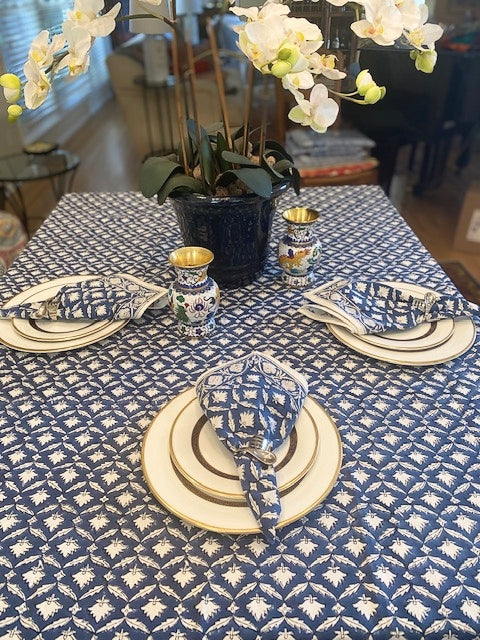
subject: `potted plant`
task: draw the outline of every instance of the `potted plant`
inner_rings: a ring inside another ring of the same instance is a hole
[[[201,128],[195,116],[195,76],[192,47],[184,41],[176,22],[175,1],[170,0],[168,18],[160,0],[140,0],[146,14],[119,16],[120,2],[104,14],[104,0],[74,0],[73,9],[68,12],[61,33],[53,36],[46,30],[41,31],[32,44],[23,71],[25,82],[16,74],[7,73],[0,76],[0,85],[9,104],[8,118],[15,121],[25,108],[36,109],[46,100],[53,78],[63,68],[73,77],[88,71],[88,54],[94,39],[111,34],[117,21],[154,16],[173,28],[172,48],[180,147],[174,156],[148,159],[142,167],[140,188],[147,197],[156,196],[161,204],[168,197],[172,200],[186,243],[192,243],[182,211],[199,210],[189,230],[200,234],[194,244],[202,244],[216,253],[217,262],[222,257],[238,261],[240,268],[250,258],[257,263],[226,283],[232,285],[250,282],[263,266],[272,216],[263,212],[256,222],[238,221],[233,213],[246,208],[246,203],[256,201],[261,210],[272,208],[279,193],[290,183],[298,191],[299,179],[291,158],[278,143],[265,140],[263,121],[260,130],[260,139],[254,147],[250,143],[250,102],[247,98],[243,127],[232,134],[229,127],[218,50],[212,27],[209,36],[223,118],[221,128]],[[287,116],[293,121],[321,133],[336,121],[339,105],[330,95],[365,105],[376,103],[385,95],[386,88],[377,85],[368,70],[362,70],[355,79],[355,92],[344,93],[328,88],[322,79],[339,80],[347,74],[337,67],[337,57],[323,48],[324,38],[319,27],[305,18],[292,17],[288,2],[267,0],[263,6],[244,9],[233,7],[231,11],[246,21],[237,27],[239,48],[251,63],[247,93],[251,94],[254,68],[263,74],[278,78],[284,89],[294,96],[296,103]],[[357,11],[350,27],[357,37],[369,39],[381,46],[391,46],[400,41],[406,46],[417,69],[430,74],[436,61],[435,43],[443,33],[438,25],[428,23],[428,9],[424,3],[417,4],[416,0],[324,0],[335,7],[352,6]],[[183,80],[190,83],[193,100],[193,120],[183,111],[181,89]],[[227,211],[223,230],[217,237],[217,245],[213,247],[207,233],[221,224],[213,213],[226,204]],[[263,249],[251,252],[239,244],[242,238],[249,244],[260,234]],[[228,270],[214,262],[210,272],[221,279]],[[181,68],[178,51],[181,46],[186,48],[187,69]]]

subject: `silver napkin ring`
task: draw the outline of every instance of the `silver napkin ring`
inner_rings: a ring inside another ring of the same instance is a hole
[[[254,436],[249,444],[239,446],[235,449],[235,453],[247,453],[262,463],[268,465],[273,465],[276,463],[277,457],[272,451],[268,450],[270,446],[270,442],[262,436]]]
[[[59,300],[53,297],[42,302],[40,306],[36,311],[32,313],[30,317],[33,319],[44,319],[57,320],[58,316],[58,311],[60,303]]]

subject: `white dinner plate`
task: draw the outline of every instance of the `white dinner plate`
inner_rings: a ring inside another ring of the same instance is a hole
[[[176,469],[172,462],[170,454],[170,434],[177,418],[188,403],[193,400],[197,402],[195,390],[192,388],[175,397],[155,416],[144,437],[142,449],[142,467],[146,481],[156,499],[170,511],[187,522],[204,529],[226,533],[237,534],[258,533],[260,529],[254,516],[246,503],[215,498],[207,493],[200,491],[185,479]],[[336,480],[341,466],[342,454],[341,440],[335,424],[323,408],[312,397],[307,397],[302,411],[309,412],[319,434],[319,452],[311,468],[297,483],[280,494],[282,509],[278,526],[283,526],[298,519],[312,510],[329,494]]]
[[[180,411],[173,424],[170,435],[170,455],[173,463],[184,479],[198,489],[216,498],[245,502],[245,500],[233,455],[221,441],[203,412],[195,396]],[[282,492],[294,485],[307,473],[315,461],[318,453],[319,438],[316,424],[310,412],[306,410],[301,413],[290,435],[275,452],[277,459],[275,465],[279,490]]]
[[[475,341],[476,333],[475,323],[469,318],[460,318],[455,320],[453,333],[450,338],[438,346],[420,351],[396,351],[379,347],[365,342],[342,327],[331,325],[327,325],[332,334],[339,340],[359,353],[376,359],[395,364],[415,366],[427,366],[444,363],[461,355],[467,351]]]
[[[81,320],[61,321],[39,320],[13,318],[0,320],[0,342],[16,350],[40,353],[56,352],[79,348],[89,345],[115,333],[126,324],[129,320]],[[90,274],[61,277],[32,287],[12,297],[3,307],[46,300],[53,296],[62,286],[98,276]]]
[[[432,348],[440,345],[453,335],[455,321],[452,317],[428,323],[423,323],[410,329],[400,330],[394,330],[376,334],[370,334],[358,336],[361,340],[384,349],[392,349],[396,351],[419,351]],[[385,283],[396,287],[411,295],[423,296],[428,292],[433,290],[424,287],[410,283],[398,282],[389,282]]]
[[[413,329],[390,332],[385,345],[378,339],[383,334],[372,334],[368,336],[357,336],[339,325],[327,324],[328,328],[335,337],[348,346],[358,352],[376,359],[396,364],[416,366],[428,366],[449,361],[465,353],[474,343],[476,335],[476,326],[470,318],[454,318],[419,325]],[[432,289],[410,283],[398,282],[387,283],[414,295],[423,295]],[[409,349],[405,338],[412,339],[412,345]],[[454,323],[451,332],[449,322]],[[398,340],[399,347],[395,346]]]
[[[445,319],[424,323],[410,329],[387,331],[383,333],[362,335],[358,337],[364,342],[387,349],[392,349],[395,351],[420,351],[438,346],[445,342],[452,336],[455,325],[455,321],[452,317]]]

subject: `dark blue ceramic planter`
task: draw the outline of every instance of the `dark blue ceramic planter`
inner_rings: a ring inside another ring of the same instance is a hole
[[[209,268],[209,273],[221,288],[233,288],[247,285],[260,275],[266,263],[268,252],[271,227],[277,199],[290,186],[288,180],[273,186],[272,195],[269,199],[251,194],[238,197],[209,197],[198,194],[184,194],[171,197],[185,246],[200,246],[210,249],[214,254],[214,259]]]

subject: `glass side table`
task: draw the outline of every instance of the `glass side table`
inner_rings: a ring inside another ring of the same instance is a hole
[[[21,188],[22,183],[45,179],[49,180],[56,202],[60,199],[63,194],[70,189],[77,169],[80,163],[80,158],[71,152],[60,149],[56,149],[51,152],[43,154],[19,153],[0,157],[0,205],[3,196],[4,200],[9,202],[27,229],[28,225],[27,210]]]

